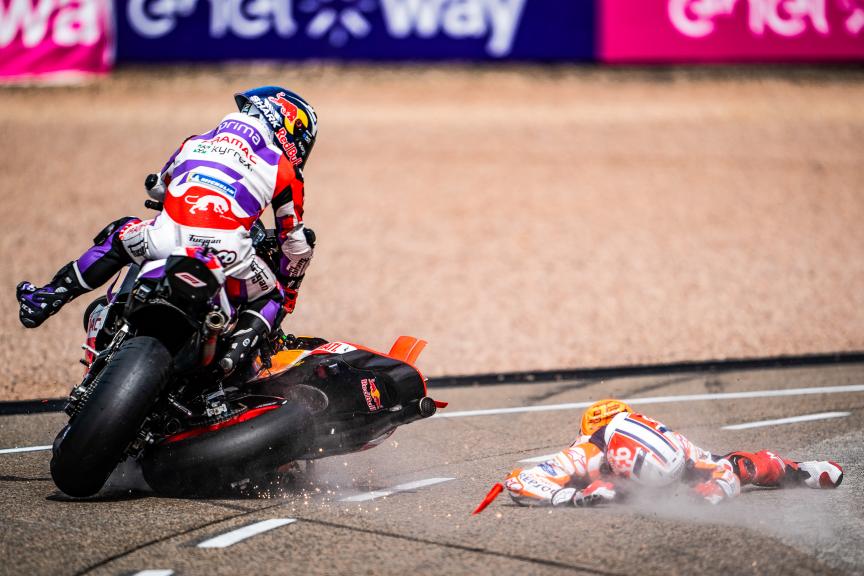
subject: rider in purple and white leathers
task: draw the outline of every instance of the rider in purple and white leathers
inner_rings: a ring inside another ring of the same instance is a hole
[[[271,331],[282,315],[281,310],[293,312],[298,290],[313,255],[314,234],[303,225],[304,188],[302,170],[314,144],[317,131],[317,117],[311,105],[295,93],[279,87],[267,86],[234,95],[239,111],[227,114],[213,131],[186,139],[157,176],[148,179],[149,194],[165,206],[156,219],[144,221],[133,217],[122,218],[108,225],[94,240],[94,245],[79,258],[63,266],[50,283],[40,288],[26,281],[18,285],[19,316],[23,326],[35,329],[70,300],[103,284],[127,264],[167,258],[177,247],[207,247],[215,251],[225,269],[227,295],[242,309],[226,355],[218,364],[229,374],[241,363],[251,359],[259,339]],[[278,239],[282,252],[279,270],[274,272],[255,253],[249,231],[270,203],[274,207]]]

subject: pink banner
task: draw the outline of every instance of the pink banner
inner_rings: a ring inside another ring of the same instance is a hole
[[[764,61],[801,61],[864,60],[864,0],[601,0],[600,29],[600,59],[609,62]]]
[[[0,0],[0,81],[37,79],[107,72],[111,67],[113,55],[111,0]]]

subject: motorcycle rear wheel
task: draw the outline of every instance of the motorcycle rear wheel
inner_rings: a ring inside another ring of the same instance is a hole
[[[124,455],[130,443],[135,439],[138,432],[170,378],[172,356],[159,340],[149,337],[136,337],[122,344],[98,378],[94,389],[78,413],[60,433],[55,440],[50,467],[52,477],[57,487],[68,496],[85,497],[94,495],[100,490]]]
[[[233,486],[262,479],[273,473],[279,467],[298,458],[309,450],[311,441],[311,414],[304,406],[293,402],[287,402],[279,408],[231,426],[198,436],[151,447],[143,455],[141,462],[144,478],[156,493],[171,496],[214,496],[230,493]]]

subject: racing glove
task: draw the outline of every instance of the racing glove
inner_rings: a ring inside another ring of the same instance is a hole
[[[717,471],[711,479],[695,485],[694,488],[696,495],[711,504],[715,505],[728,498],[734,497],[740,494],[741,487],[740,481],[736,475],[731,471],[731,466],[727,467],[724,466]]]
[[[284,295],[284,300],[282,306],[287,314],[292,314],[294,311],[296,306],[296,302],[299,294],[297,289],[285,288],[283,289]]]
[[[714,480],[710,480],[696,485],[694,489],[698,497],[699,497],[711,504],[717,505],[726,498],[726,494],[720,486]]]
[[[575,506],[584,507],[592,506],[603,503],[610,502],[615,499],[616,495],[615,487],[612,483],[601,480],[596,480],[582,490],[577,490],[574,488],[564,488],[556,492],[552,498],[552,506],[558,506],[570,504]]]
[[[601,480],[596,480],[584,489],[576,493],[573,498],[574,505],[583,507],[596,505],[602,503],[610,502],[615,499],[616,495],[615,487],[612,483]]]

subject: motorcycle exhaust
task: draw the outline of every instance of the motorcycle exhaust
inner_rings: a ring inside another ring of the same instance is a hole
[[[437,410],[437,406],[434,400],[430,397],[426,396],[421,399],[419,403],[419,410],[421,417],[426,418],[431,416],[435,414]]]
[[[219,336],[225,329],[228,321],[220,311],[211,311],[206,316],[204,322],[204,342],[201,349],[201,366],[205,367],[212,363],[215,356],[217,342]]]

